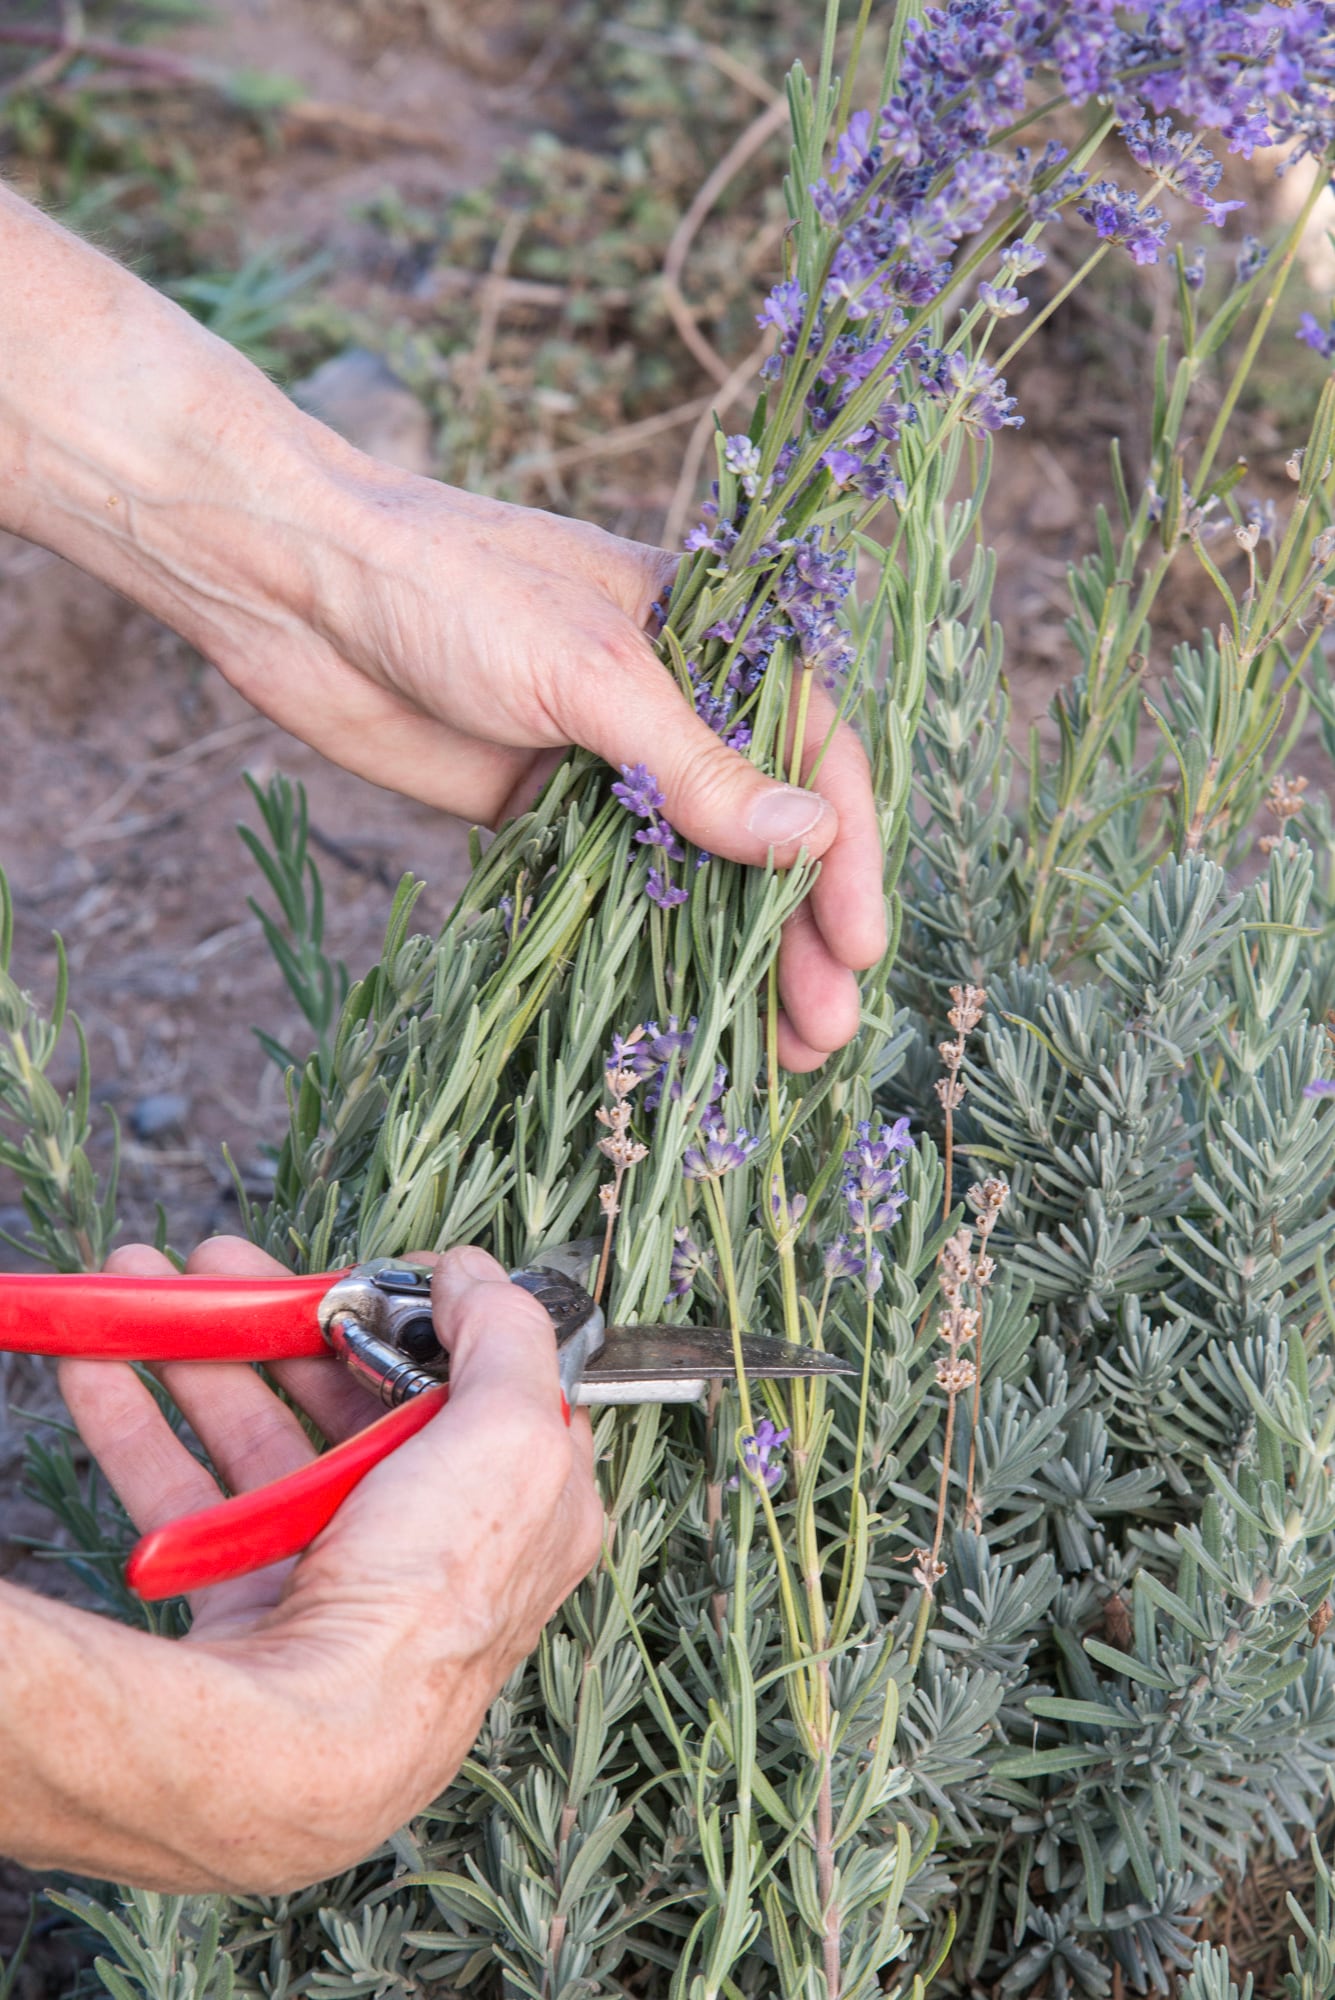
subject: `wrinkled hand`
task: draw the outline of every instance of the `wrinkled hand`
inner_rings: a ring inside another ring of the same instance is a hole
[[[818,882],[787,928],[780,959],[782,1061],[810,1069],[858,1028],[857,970],[875,963],[885,944],[881,851],[866,759],[851,730],[839,729],[808,793],[767,780],[707,729],[654,656],[642,628],[671,571],[671,557],[585,525],[471,495],[376,463],[297,410],[255,367],[171,303],[0,188],[0,523],[93,571],[185,635],[257,706],[350,771],[490,825],[530,798],[561,751],[578,743],[615,765],[644,763],[662,785],[668,818],[702,848],[742,863],[791,865],[803,848],[822,864]],[[827,697],[814,695],[801,772],[807,778],[833,717]]]
[[[578,1412],[568,1430],[561,1417],[555,1346],[547,1314],[480,1250],[459,1250],[438,1261],[433,1300],[440,1337],[451,1353],[451,1398],[444,1410],[365,1479],[304,1557],[197,1593],[190,1645],[258,1682],[272,1701],[273,1727],[264,1740],[233,1741],[219,1820],[259,1800],[241,1856],[222,1865],[200,1857],[214,1835],[182,1833],[183,1863],[171,1880],[273,1889],[315,1879],[357,1860],[444,1788],[470,1747],[495,1691],[535,1644],[545,1622],[596,1560],[602,1534],[588,1419]],[[80,1432],[141,1532],[221,1498],[215,1482],[172,1431],[146,1387],[125,1364],[72,1360],[61,1363],[61,1388]],[[158,1372],[231,1490],[247,1490],[298,1469],[315,1455],[298,1418],[249,1365],[176,1362]],[[343,1438],[383,1412],[335,1361],[304,1359],[276,1364],[274,1375],[330,1439]],[[216,1238],[193,1253],[188,1271],[262,1275],[280,1267],[252,1244]],[[115,1252],[107,1269],[173,1279],[167,1259],[141,1245]],[[190,1747],[181,1746],[182,1788],[190,1778]],[[174,1807],[188,1829],[185,1802]]]
[[[743,863],[790,865],[803,848],[823,863],[812,894],[787,927],[780,960],[781,1058],[792,1069],[812,1068],[857,1031],[860,1004],[854,971],[874,964],[885,948],[882,857],[866,755],[851,728],[840,726],[820,766],[815,792],[777,784],[724,744],[691,709],[643,635],[651,608],[670,580],[673,558],[584,524],[484,499],[397,472],[339,447],[330,468],[328,557],[335,578],[308,624],[284,620],[259,647],[253,639],[218,663],[247,697],[338,763],[466,817],[494,825],[530,801],[568,744],[590,748],[614,766],[643,763],[658,777],[668,819],[701,848]],[[834,720],[830,697],[816,689],[811,697],[804,771],[816,760]]]

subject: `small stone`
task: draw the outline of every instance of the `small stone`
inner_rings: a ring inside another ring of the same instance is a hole
[[[141,1141],[150,1141],[173,1129],[182,1126],[190,1108],[190,1098],[177,1093],[163,1092],[147,1095],[137,1100],[130,1112],[130,1123],[134,1136]]]
[[[297,405],[369,455],[414,474],[429,475],[436,469],[430,416],[420,400],[379,355],[361,348],[350,348],[327,361],[291,389]]]

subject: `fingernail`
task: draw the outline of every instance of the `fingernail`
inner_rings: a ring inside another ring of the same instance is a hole
[[[782,845],[798,840],[815,828],[827,810],[825,802],[816,795],[794,786],[782,786],[762,793],[752,806],[747,823],[748,830],[768,847]]]
[[[505,1278],[504,1269],[494,1258],[477,1246],[464,1246],[454,1251],[451,1260],[455,1268],[465,1277],[479,1282],[495,1282]]]

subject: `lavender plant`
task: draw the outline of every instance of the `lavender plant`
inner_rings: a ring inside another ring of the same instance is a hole
[[[604,1413],[596,1429],[609,1522],[603,1561],[504,1692],[456,1785],[365,1868],[308,1896],[171,1910],[194,1944],[165,1952],[161,1898],[85,1910],[121,1959],[108,1989],[149,1994],[415,1992],[827,1996],[1164,1990],[1191,1958],[1201,1902],[1256,1843],[1313,1823],[1335,1750],[1335,1683],[1316,1624],[1334,1577],[1332,1303],[1321,1252],[1335,1172],[1335,1122],[1312,1085],[1328,1065],[1331,901],[1301,834],[1330,826],[1283,772],[1307,685],[1329,729],[1333,391],[1323,395],[1282,526],[1248,512],[1220,450],[1312,205],[1211,309],[1179,253],[1181,328],[1160,366],[1146,481],[1120,496],[1071,588],[1075,677],[1054,701],[1060,747],[1013,816],[1004,688],[978,521],[995,435],[1021,420],[1005,378],[1024,341],[1106,257],[1166,254],[1168,193],[1217,227],[1230,209],[1203,133],[1325,157],[1335,116],[1335,37],[1320,6],[1035,4],[857,11],[841,83],[833,0],[817,76],[794,71],[787,266],[760,314],[775,343],[751,425],[718,441],[715,489],[662,613],[659,654],[701,716],[768,773],[791,778],[814,703],[863,730],[883,818],[895,948],[866,984],[860,1039],[808,1081],[780,1069],[775,946],[812,872],[749,874],[693,851],[664,818],[654,774],[574,756],[485,853],[440,938],[411,934],[412,884],[395,900],[382,959],[333,1016],[290,801],[266,811],[287,946],[322,1045],[298,1075],[271,1208],[247,1216],[256,1238],[301,1265],[478,1239],[514,1263],[601,1224],[614,1315],[720,1320],[844,1350],[859,1366],[851,1385],[738,1386],[700,1411]],[[1176,652],[1140,728],[1156,606],[1175,556],[1193,549],[1222,593],[1220,634]],[[1052,230],[1088,232],[1073,274],[1028,311]],[[1192,389],[1243,341],[1206,441],[1191,443]],[[1326,1904],[1294,1951],[1294,1992],[1315,1990],[1331,1934]],[[1253,817],[1268,789],[1281,810],[1263,873],[1245,875]],[[1224,1976],[1207,1945],[1186,1989],[1213,1996]],[[1047,135],[1056,110],[1083,122],[1068,151]],[[1247,560],[1236,589],[1213,520]]]

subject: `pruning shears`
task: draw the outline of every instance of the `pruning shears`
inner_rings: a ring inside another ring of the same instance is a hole
[[[161,1363],[179,1359],[262,1362],[305,1356],[335,1355],[386,1407],[388,1414],[292,1475],[175,1520],[142,1538],[128,1558],[127,1582],[148,1601],[200,1588],[297,1555],[330,1523],[343,1501],[369,1471],[428,1422],[448,1399],[449,1357],[437,1341],[431,1311],[431,1268],[383,1256],[345,1271],[313,1275],[144,1277],[109,1274],[0,1276],[0,1350]],[[584,1283],[593,1259],[588,1241],[546,1252],[539,1262],[509,1275],[547,1309],[556,1342],[564,1414],[581,1405],[691,1402],[737,1371],[733,1337],[728,1329],[655,1324],[610,1327]],[[847,1361],[765,1336],[744,1335],[740,1341],[742,1365],[755,1378],[815,1378],[852,1372]]]

